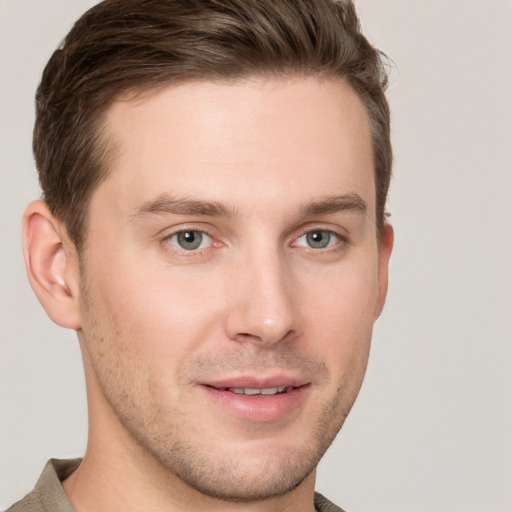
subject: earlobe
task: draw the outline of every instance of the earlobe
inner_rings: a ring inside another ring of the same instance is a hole
[[[60,326],[77,330],[80,326],[78,302],[79,282],[79,271],[76,250],[65,234],[65,230],[61,223],[52,215],[44,201],[39,200],[33,202],[26,208],[23,220],[23,249],[27,273],[32,288],[43,307],[51,319]]]
[[[383,310],[386,298],[388,286],[388,278],[389,262],[394,242],[394,232],[392,226],[388,224],[385,224],[382,236],[379,245],[378,279],[378,295],[374,313],[374,320],[377,320]]]

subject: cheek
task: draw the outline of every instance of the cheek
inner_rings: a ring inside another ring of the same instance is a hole
[[[317,292],[312,292],[311,282],[303,284],[301,294],[304,298],[302,312],[305,330],[309,337],[315,341],[315,349],[325,357],[328,363],[338,368],[337,372],[341,374],[351,367],[366,365],[374,319],[373,313],[377,297],[377,275],[374,264],[363,265],[359,264],[357,269],[347,266],[341,269],[336,273],[329,273],[321,278],[317,275],[317,284],[324,284],[315,288]]]
[[[96,266],[93,274],[88,276],[89,282],[94,283],[94,288],[89,291],[91,307],[86,312],[90,322],[101,323],[101,332],[108,340],[114,350],[138,361],[141,367],[143,362],[153,368],[152,373],[168,373],[170,367],[179,367],[190,353],[197,349],[205,338],[213,332],[215,319],[219,318],[218,309],[222,302],[211,293],[205,293],[205,281],[188,276],[184,277],[178,272],[167,271],[143,272],[143,265],[120,264],[114,269],[102,269],[101,265]],[[139,271],[128,271],[135,267]]]

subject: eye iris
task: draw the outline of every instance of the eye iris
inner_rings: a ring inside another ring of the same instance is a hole
[[[330,242],[331,236],[330,232],[322,231],[315,231],[308,233],[306,237],[308,245],[313,248],[324,248],[328,246]]]
[[[193,250],[198,248],[201,244],[204,235],[200,232],[194,231],[184,231],[177,234],[177,242],[183,249],[188,250]]]

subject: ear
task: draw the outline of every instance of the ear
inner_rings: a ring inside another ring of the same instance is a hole
[[[384,306],[386,298],[388,286],[388,275],[389,263],[394,241],[394,232],[392,226],[388,224],[385,224],[382,236],[379,244],[378,279],[378,294],[374,314],[374,321],[380,316]]]
[[[25,211],[23,219],[23,249],[27,273],[32,288],[41,304],[51,319],[60,326],[75,330],[80,328],[80,323],[78,303],[79,283],[79,272],[78,257],[75,247],[69,239],[64,226],[51,213],[45,202],[40,199],[29,204]]]

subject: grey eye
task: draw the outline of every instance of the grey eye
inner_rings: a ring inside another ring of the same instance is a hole
[[[313,248],[323,248],[328,247],[331,239],[331,233],[326,231],[313,231],[306,234],[306,240],[309,246]]]
[[[202,248],[206,246],[210,243],[210,239],[209,235],[200,231],[191,230],[189,231],[184,230],[186,231],[181,231],[174,234],[169,238],[169,242],[173,245],[179,248],[187,251],[191,251]]]
[[[339,236],[332,232],[327,230],[315,230],[308,232],[298,238],[297,243],[298,246],[306,246],[315,249],[322,249],[327,248],[335,244],[339,240]]]

